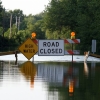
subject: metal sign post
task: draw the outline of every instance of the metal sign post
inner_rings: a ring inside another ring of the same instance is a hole
[[[73,52],[72,54],[72,67],[73,65]],[[73,42],[72,44],[72,53],[73,51]]]

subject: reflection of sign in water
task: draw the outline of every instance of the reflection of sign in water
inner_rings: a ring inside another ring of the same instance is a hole
[[[37,45],[29,38],[19,47],[20,52],[29,60],[37,53],[38,49]]]
[[[22,72],[26,79],[31,81],[31,87],[33,87],[34,82],[34,78],[36,74],[36,68],[34,64],[30,61],[29,61],[25,62],[25,63],[21,65],[20,71]]]
[[[72,67],[66,67],[63,65],[58,64],[60,65],[53,64],[50,64],[46,63],[48,64],[44,63],[46,64],[40,63],[39,63],[37,67],[37,77],[41,77],[42,78],[47,80],[45,81],[49,81],[47,82],[54,84],[61,86],[62,86],[62,84],[66,86],[68,86],[68,83],[70,79],[72,79],[72,76],[71,78],[72,75],[76,78],[73,79],[75,82],[75,87],[78,87],[79,85],[79,77],[78,79],[79,72],[78,68],[74,67],[73,72],[71,68]]]
[[[88,76],[89,70],[88,66],[86,62],[84,62],[84,70],[85,76]]]

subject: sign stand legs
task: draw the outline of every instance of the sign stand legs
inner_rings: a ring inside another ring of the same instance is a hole
[[[72,54],[72,68],[73,66],[73,52]],[[72,44],[72,53],[73,51],[73,42]]]
[[[34,55],[33,57],[33,63],[34,61]]]

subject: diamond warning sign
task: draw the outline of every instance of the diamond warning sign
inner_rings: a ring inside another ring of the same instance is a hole
[[[38,50],[38,46],[29,38],[22,44],[21,44],[19,48],[18,48],[21,53],[29,60],[36,54]]]

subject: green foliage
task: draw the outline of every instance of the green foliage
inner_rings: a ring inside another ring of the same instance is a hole
[[[66,27],[62,27],[60,32],[59,30],[53,31],[48,30],[50,29],[46,30],[46,38],[49,39],[66,39],[70,38],[70,35],[71,31],[69,27],[67,25]]]
[[[84,51],[90,50],[91,52],[91,47],[92,39],[96,39],[97,41],[97,46],[98,44],[97,49],[97,53],[99,53],[98,51],[100,50],[99,45],[100,45],[99,42],[99,38],[100,40],[99,35],[99,31],[100,31],[98,27],[99,27],[100,19],[100,13],[98,13],[100,8],[99,6],[100,2],[100,1],[96,1],[92,0],[93,1],[87,0],[83,1],[79,0],[77,8],[77,19],[76,17],[77,26],[74,27],[74,31],[75,29],[77,33],[77,37],[81,39],[81,44],[80,49]]]
[[[3,27],[0,27],[0,35],[2,36],[3,31]]]
[[[58,33],[62,39],[62,33],[64,34],[63,30],[62,32],[63,27],[69,27],[69,30],[65,31],[67,32],[65,33],[67,38],[70,38],[67,31],[75,31],[76,35],[76,38],[79,38],[81,41],[81,45],[80,43],[78,47],[78,45],[74,48],[79,48],[83,54],[84,51],[91,51],[91,47],[92,39],[96,39],[97,41],[97,53],[99,53],[100,49],[100,43],[99,41],[100,37],[99,33],[100,21],[100,12],[99,14],[100,9],[99,4],[100,6],[100,1],[98,0],[51,0],[51,1],[47,7],[45,11],[44,22],[45,20],[45,28],[52,31],[52,33],[51,33],[53,37],[51,38],[55,38],[55,35],[54,37],[53,32],[58,31]],[[50,37],[49,33],[46,33],[46,35],[48,35]],[[58,38],[58,35],[57,36]]]

